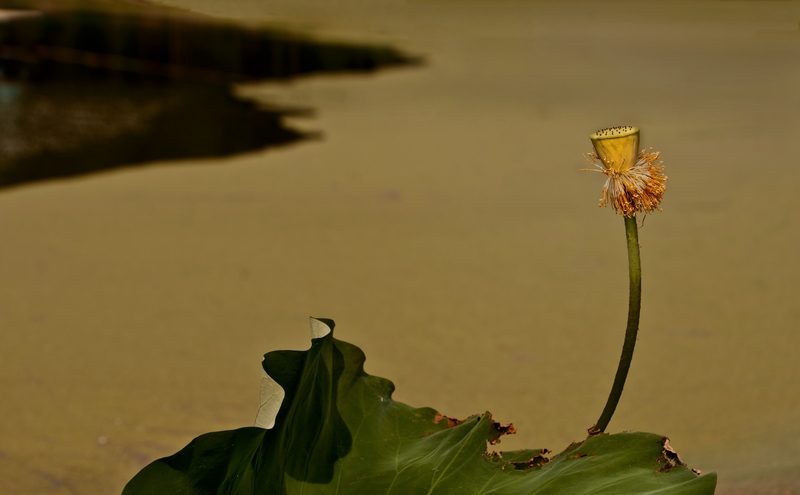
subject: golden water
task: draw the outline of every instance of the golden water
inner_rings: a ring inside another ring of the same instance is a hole
[[[324,140],[229,158],[175,163],[19,188],[0,193],[0,492],[23,494],[116,493],[144,463],[174,452],[202,432],[251,425],[255,415],[261,354],[270,350],[308,347],[307,315],[334,318],[337,336],[365,349],[367,372],[394,380],[397,399],[459,417],[488,410],[520,431],[500,448],[545,447],[557,451],[585,434],[600,412],[613,377],[624,330],[627,290],[623,221],[608,210],[597,209],[602,177],[579,172],[593,130],[614,125],[640,125],[643,145],[661,150],[669,180],[662,213],[649,216],[641,232],[644,287],[641,332],[627,388],[609,429],[662,432],[692,467],[720,473],[721,492],[796,483],[800,477],[799,257],[797,137],[800,133],[800,2],[572,2],[351,1],[169,0],[168,4],[237,20],[273,22],[329,38],[388,42],[426,58],[428,66],[364,76],[319,77],[289,84],[239,86],[238,94],[267,103],[314,107],[317,117],[292,120],[294,127],[324,131]]]

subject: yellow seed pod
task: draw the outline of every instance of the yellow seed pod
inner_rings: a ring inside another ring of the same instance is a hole
[[[635,165],[637,161],[639,142],[639,127],[633,126],[618,126],[599,130],[590,136],[596,155],[607,169],[612,170],[617,173],[623,172],[629,169]]]

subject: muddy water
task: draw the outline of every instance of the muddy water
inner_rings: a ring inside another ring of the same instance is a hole
[[[625,320],[626,275],[622,220],[597,207],[601,178],[579,172],[590,132],[609,125],[636,124],[643,128],[643,144],[661,150],[670,179],[662,213],[650,216],[641,230],[645,298],[639,342],[627,388],[609,429],[663,432],[691,467],[720,473],[721,493],[797,492],[800,427],[798,295],[796,160],[800,74],[800,9],[797,2],[588,2],[319,2],[170,0],[169,4],[244,22],[274,22],[329,39],[386,42],[427,58],[426,68],[237,86],[236,94],[264,104],[315,108],[316,118],[287,121],[299,131],[323,131],[326,139],[223,158],[159,162],[146,167],[10,189],[0,194],[0,311],[2,315],[0,491],[15,493],[117,493],[128,478],[150,459],[172,453],[201,432],[252,424],[258,392],[258,362],[268,349],[308,347],[307,315],[334,317],[338,337],[360,345],[367,354],[367,371],[394,380],[397,399],[458,416],[489,410],[520,432],[499,446],[560,448],[584,435],[601,410],[616,364]]]

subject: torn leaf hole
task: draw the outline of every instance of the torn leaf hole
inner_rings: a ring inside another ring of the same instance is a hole
[[[547,451],[545,450],[542,454],[531,458],[529,460],[521,462],[515,462],[509,463],[517,470],[525,470],[536,467],[540,467],[548,463],[550,459],[543,454]]]
[[[467,420],[460,420],[443,415],[437,413],[434,419],[434,424],[438,424],[441,420],[446,419],[448,428],[452,428],[462,423]]]
[[[662,451],[655,463],[662,464],[656,471],[665,473],[676,467],[685,466],[685,463],[682,462],[677,452],[671,447],[669,438],[665,437],[661,440],[662,446]]]
[[[503,435],[510,435],[518,433],[512,422],[504,425],[503,425],[498,422],[492,421],[492,427],[497,434],[497,438],[492,439],[489,443],[493,445],[500,443],[499,437]]]

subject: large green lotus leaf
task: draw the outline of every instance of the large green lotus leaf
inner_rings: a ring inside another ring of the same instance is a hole
[[[512,495],[527,494],[714,494],[716,474],[699,476],[685,466],[663,436],[638,432],[596,435],[569,446],[565,451],[549,459],[546,450],[527,450],[494,454],[487,453],[487,447],[514,427],[498,425],[488,412],[462,421],[453,420],[429,408],[414,408],[392,399],[393,383],[364,373],[364,354],[359,348],[334,338],[332,320],[312,319],[312,347],[306,351],[279,351],[267,353],[263,362],[262,405],[257,426],[201,435],[175,455],[152,462],[130,481],[122,495],[166,494],[317,495],[350,494],[356,495],[477,494]]]

